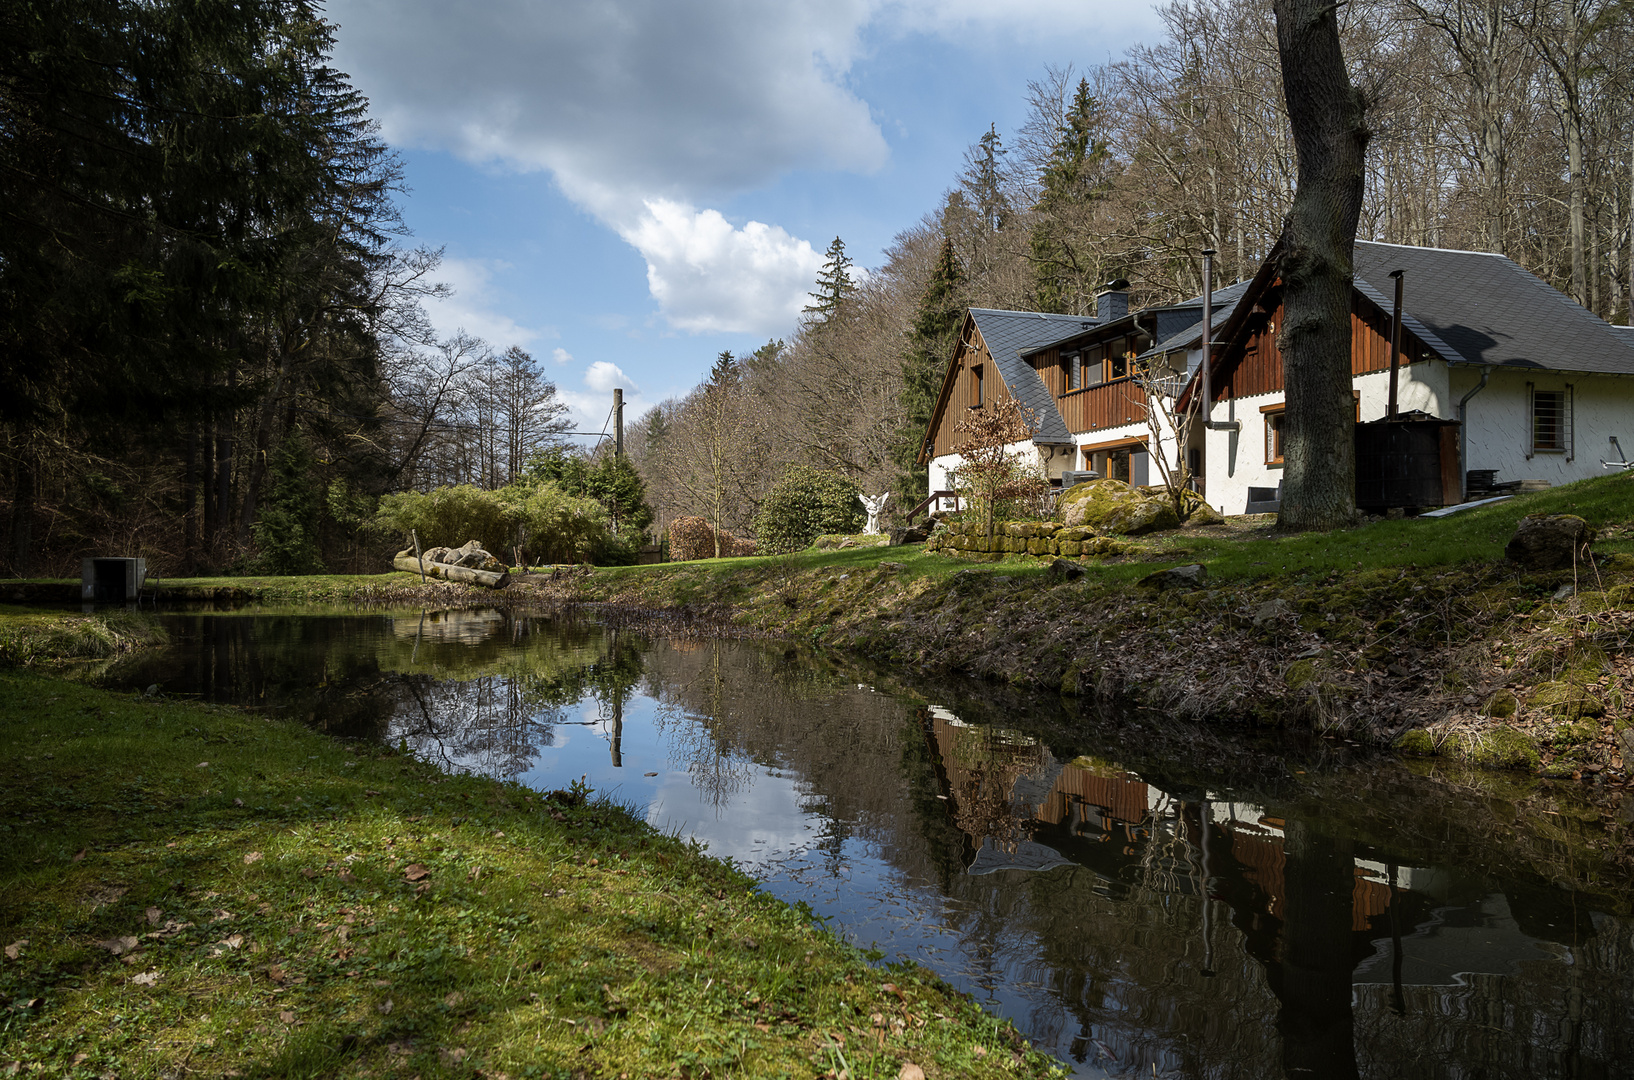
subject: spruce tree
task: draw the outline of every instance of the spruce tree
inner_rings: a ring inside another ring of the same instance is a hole
[[[844,302],[855,291],[855,283],[849,271],[853,261],[846,255],[844,243],[837,235],[825,253],[825,261],[816,281],[817,290],[809,294],[814,302],[802,309],[810,324],[822,325],[830,321],[837,313]]]
[[[902,359],[902,419],[898,427],[893,452],[898,471],[894,487],[899,509],[907,510],[923,499],[926,486],[926,471],[917,461],[963,320],[966,303],[966,276],[951,240],[945,237],[918,307]]]
[[[1041,193],[1035,207],[1035,222],[1029,242],[1029,256],[1033,277],[1033,307],[1039,311],[1067,314],[1085,314],[1093,301],[1094,285],[1107,277],[1076,238],[1085,210],[1105,193],[1102,171],[1110,153],[1108,144],[1094,139],[1094,127],[1101,110],[1086,81],[1081,79],[1063,123],[1058,129],[1052,155],[1039,178]]]

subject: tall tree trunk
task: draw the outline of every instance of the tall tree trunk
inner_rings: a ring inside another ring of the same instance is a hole
[[[1364,123],[1365,101],[1348,77],[1340,44],[1334,6],[1321,0],[1274,0],[1284,93],[1298,161],[1297,189],[1284,228],[1284,251],[1280,266],[1284,289],[1285,316],[1279,342],[1284,360],[1286,396],[1286,461],[1279,526],[1288,529],[1329,529],[1351,524],[1356,518],[1350,323],[1354,243],[1364,190],[1365,149],[1370,135]]]
[[[28,577],[33,569],[32,526],[36,503],[36,494],[38,459],[31,446],[24,442],[18,447],[14,469],[14,493],[10,526],[10,539],[12,570],[17,577]]]
[[[182,561],[187,573],[194,571],[195,531],[197,524],[198,496],[198,473],[199,439],[196,431],[189,431],[184,437],[184,492],[182,522]]]
[[[1629,148],[1630,182],[1629,196],[1627,205],[1628,221],[1628,246],[1629,266],[1628,287],[1626,295],[1628,302],[1628,325],[1634,325],[1634,130],[1631,130],[1630,144]]]

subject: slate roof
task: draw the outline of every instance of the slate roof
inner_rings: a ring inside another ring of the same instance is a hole
[[[1082,333],[1098,324],[1094,317],[971,308],[969,312],[1009,392],[1032,412],[1039,425],[1033,441],[1044,443],[1072,443],[1073,438],[1039,372],[1021,358],[1026,354]]]
[[[1195,307],[1199,316],[1191,325],[1149,348],[1139,359],[1144,359],[1180,349],[1201,345],[1203,296],[1199,295],[1192,299],[1169,307]],[[1211,296],[1214,306],[1214,318],[1210,329],[1216,331],[1231,318],[1237,305],[1252,283],[1252,279],[1245,279],[1215,290]],[[1189,370],[1194,371],[1198,363],[1194,361],[1189,364]]]
[[[1611,328],[1614,333],[1625,342],[1634,347],[1634,325],[1628,326],[1622,326],[1612,325]]]
[[[1414,247],[1358,241],[1355,246],[1356,287],[1388,313],[1393,309],[1394,284],[1387,275],[1396,268],[1405,271],[1404,324],[1448,362],[1608,374],[1634,374],[1634,334],[1623,334],[1509,259],[1495,254]]]

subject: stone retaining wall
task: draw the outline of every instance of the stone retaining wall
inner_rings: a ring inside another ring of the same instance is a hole
[[[1127,546],[1087,526],[1069,526],[1047,521],[1017,521],[996,523],[993,537],[989,539],[984,523],[974,520],[945,520],[926,543],[926,551],[946,550],[974,554],[1000,555],[1009,553],[1024,554],[1045,558],[1107,556],[1121,553]]]

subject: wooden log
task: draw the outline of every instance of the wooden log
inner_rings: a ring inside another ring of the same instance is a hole
[[[478,585],[491,588],[502,588],[509,584],[509,571],[496,572],[480,570],[430,561],[424,563],[424,574],[430,578]],[[398,555],[393,562],[395,569],[413,574],[418,574],[422,571],[419,562],[414,557]]]

